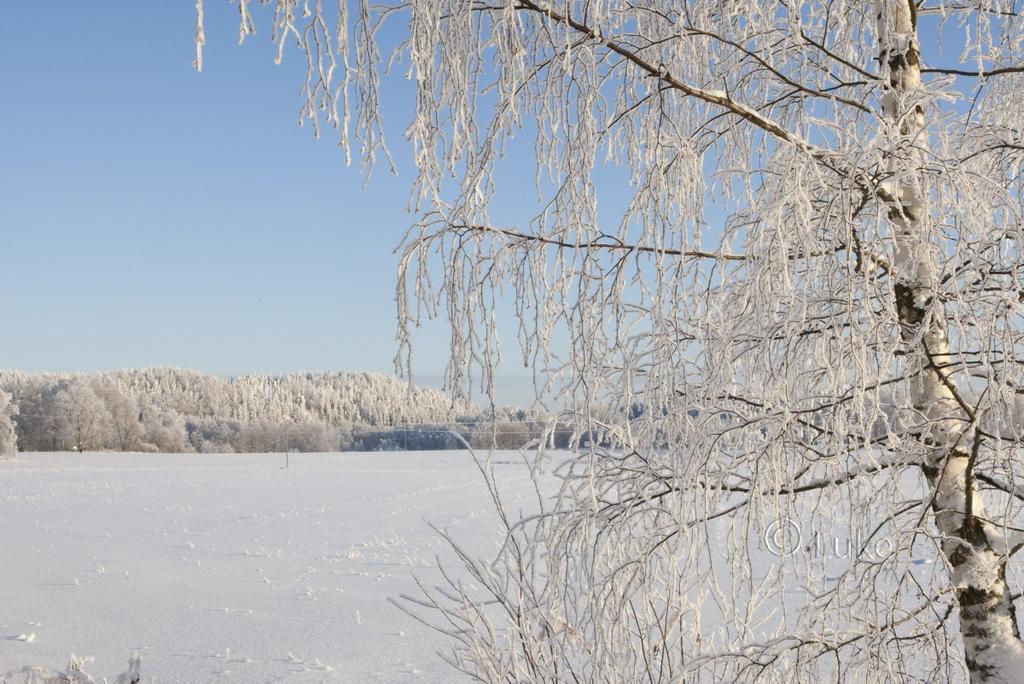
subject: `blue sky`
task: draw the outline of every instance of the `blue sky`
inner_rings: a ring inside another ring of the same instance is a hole
[[[346,168],[330,134],[318,141],[296,122],[301,65],[295,52],[276,68],[265,20],[245,46],[237,46],[237,9],[222,2],[207,2],[207,44],[204,73],[192,70],[194,9],[190,2],[116,2],[102,3],[2,3],[0,19],[10,30],[0,45],[0,79],[4,84],[4,107],[0,108],[0,267],[4,296],[0,367],[28,370],[91,370],[162,365],[189,367],[225,375],[307,369],[360,369],[391,372],[394,349],[394,249],[411,219],[404,211],[410,174],[391,177],[380,167],[365,190],[357,167]],[[441,372],[448,351],[444,328],[437,324],[417,336],[417,370],[428,375]],[[408,116],[402,111],[395,122],[396,144]]]
[[[411,174],[401,132],[409,119],[408,88],[386,90],[392,148],[401,164],[398,178],[379,166],[367,188],[356,167],[345,167],[330,130],[321,141],[296,123],[303,65],[294,51],[275,67],[265,11],[258,14],[257,35],[237,46],[237,7],[215,0],[207,3],[205,71],[193,71],[194,3],[183,2],[1,3],[0,19],[9,30],[0,45],[0,80],[4,85],[0,122],[0,269],[4,292],[0,369],[88,371],[145,366],[188,367],[224,375],[339,369],[393,371],[395,248],[411,219],[404,211]],[[428,380],[440,374],[449,352],[445,326],[438,322],[415,336],[417,379]],[[501,213],[507,217],[532,204],[532,193],[503,190]],[[526,402],[523,383],[509,379],[498,400]],[[508,348],[506,377],[526,374],[512,362],[516,353]],[[532,180],[533,168],[526,156],[517,163]],[[933,39],[934,29],[925,28],[923,40]],[[523,155],[533,151],[527,136]]]

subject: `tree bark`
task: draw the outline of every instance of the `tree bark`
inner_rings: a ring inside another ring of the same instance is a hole
[[[876,0],[881,69],[886,79],[882,101],[889,142],[889,169],[895,186],[886,189],[896,200],[889,208],[889,221],[895,232],[894,295],[903,340],[907,344],[911,399],[923,426],[912,436],[927,447],[922,470],[928,484],[936,528],[942,537],[942,550],[951,568],[958,606],[965,662],[973,682],[1019,682],[1024,654],[1006,576],[1007,549],[1003,533],[990,523],[973,476],[973,454],[981,437],[974,431],[975,416],[942,366],[952,358],[942,313],[934,299],[938,286],[937,263],[931,238],[931,225],[922,175],[926,142],[925,112],[918,101],[922,87],[915,0]]]

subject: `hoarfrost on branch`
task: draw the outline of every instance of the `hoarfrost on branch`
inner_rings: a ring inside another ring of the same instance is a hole
[[[829,0],[564,0],[414,0],[392,3],[269,0],[273,38],[281,49],[294,40],[307,64],[301,117],[339,129],[341,145],[366,165],[387,159],[380,95],[388,68],[405,73],[415,86],[412,119],[406,131],[416,170],[409,203],[418,220],[405,239],[399,275],[400,364],[408,364],[409,332],[423,316],[447,316],[451,331],[450,386],[465,390],[474,374],[488,387],[499,360],[495,309],[506,303],[515,311],[522,360],[567,397],[561,419],[602,435],[563,466],[560,496],[539,517],[508,522],[509,539],[494,564],[466,560],[477,590],[458,584],[419,599],[423,617],[453,636],[452,664],[483,680],[749,679],[818,681],[820,677],[1009,681],[1021,651],[1016,615],[1022,501],[1019,396],[1022,391],[1021,163],[1024,146],[1024,9],[1017,0]],[[523,180],[505,157],[526,139],[533,144],[535,209],[525,220],[496,200]],[[241,1],[241,38],[258,26]],[[380,45],[395,26],[401,37],[392,55]]]

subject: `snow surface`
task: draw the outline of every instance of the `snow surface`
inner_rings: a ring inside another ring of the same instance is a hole
[[[448,529],[470,550],[486,557],[497,547],[493,510],[480,474],[468,452],[291,454],[289,470],[282,469],[284,455],[42,454],[21,454],[16,462],[0,463],[0,673],[29,664],[63,670],[71,653],[95,657],[86,670],[100,681],[124,670],[133,651],[141,653],[143,682],[286,682],[457,681],[460,677],[434,654],[446,646],[443,637],[412,620],[386,599],[415,591],[414,574],[430,584],[439,577],[434,558],[453,558],[426,521]],[[495,452],[494,465],[509,508],[530,508],[533,495],[527,470],[517,452]]]

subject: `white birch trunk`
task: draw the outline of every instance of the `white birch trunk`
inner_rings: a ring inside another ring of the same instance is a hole
[[[1020,682],[1024,656],[1014,610],[1006,580],[1006,549],[1003,534],[990,523],[974,480],[970,446],[975,439],[972,414],[963,406],[955,385],[941,365],[950,364],[950,345],[941,312],[932,299],[938,288],[938,273],[930,235],[930,221],[922,175],[926,139],[925,113],[916,100],[922,84],[914,0],[876,0],[882,74],[889,77],[882,103],[891,142],[890,168],[896,183],[887,189],[896,199],[888,214],[897,240],[894,260],[896,304],[904,341],[911,347],[907,372],[911,378],[911,400],[921,416],[921,428],[914,436],[930,448],[923,470],[929,486],[936,526],[943,539],[942,549],[953,571],[965,659],[973,682]]]

